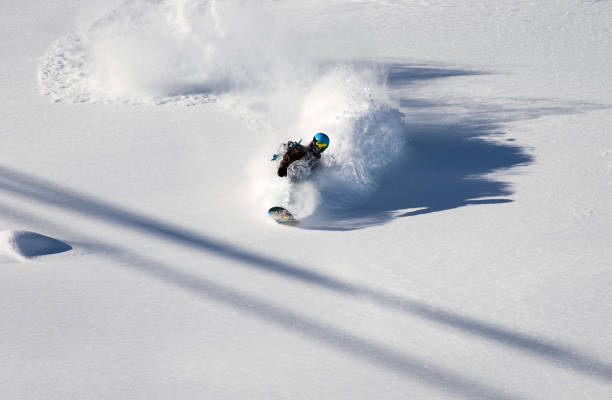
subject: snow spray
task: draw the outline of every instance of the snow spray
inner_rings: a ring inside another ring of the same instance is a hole
[[[312,41],[295,22],[285,18],[278,2],[260,2],[200,0],[130,0],[104,16],[56,42],[43,58],[39,71],[39,89],[57,101],[94,102],[130,104],[173,104],[195,105],[215,101],[232,113],[238,113],[252,131],[255,145],[248,166],[248,186],[256,201],[249,200],[255,214],[259,214],[273,206],[286,206],[300,219],[321,210],[355,206],[374,192],[381,172],[401,151],[403,140],[402,115],[390,106],[379,71],[370,64],[355,59],[355,54],[347,48],[342,54]],[[268,161],[281,142],[303,138],[307,144],[316,132],[326,132],[332,143],[321,159],[322,166],[307,181],[291,183],[276,176],[275,164]]]

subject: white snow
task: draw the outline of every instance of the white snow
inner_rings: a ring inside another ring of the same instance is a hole
[[[6,3],[0,16],[2,115],[0,123],[0,246],[7,255],[0,258],[0,398],[5,399],[373,399],[612,399],[612,135],[612,2],[583,0],[505,1],[216,1],[212,0],[36,1]],[[307,181],[293,186],[277,176],[270,158],[283,140],[309,139],[320,130],[332,138],[321,168]],[[288,205],[303,221],[296,227],[281,227],[265,215],[273,205]],[[46,256],[26,238],[44,238],[45,243],[69,243],[73,250]],[[32,254],[36,262],[21,262]]]

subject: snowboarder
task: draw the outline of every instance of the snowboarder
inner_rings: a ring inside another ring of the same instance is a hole
[[[329,146],[329,137],[324,133],[317,133],[308,146],[301,145],[301,139],[297,142],[290,141],[281,145],[281,151],[273,156],[272,160],[275,160],[282,155],[282,159],[277,172],[279,177],[286,177],[288,167],[294,162],[300,160],[304,160],[309,169],[314,168],[318,162],[322,153]]]

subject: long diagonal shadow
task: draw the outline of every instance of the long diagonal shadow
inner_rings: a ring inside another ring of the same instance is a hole
[[[297,333],[341,351],[402,375],[407,375],[417,379],[430,386],[469,398],[498,400],[509,399],[518,399],[519,397],[502,392],[492,387],[464,377],[446,368],[393,350],[350,333],[253,297],[244,294],[196,276],[182,272],[162,264],[144,258],[128,255],[132,266],[151,275],[201,296],[245,312],[260,319],[271,322],[287,330]]]
[[[452,394],[457,394],[469,399],[498,400],[520,400],[520,397],[503,392],[490,386],[465,377],[449,369],[395,350],[316,320],[251,296],[192,274],[181,271],[173,267],[139,255],[126,249],[97,240],[87,238],[102,255],[119,264],[129,267],[156,279],[183,289],[195,295],[238,310],[252,317],[269,322],[286,330],[308,338],[371,364],[381,367],[399,375],[414,378],[421,383]],[[22,220],[34,220],[38,219],[0,204],[0,212],[15,216],[19,214]],[[67,229],[55,225],[56,230],[68,233]]]
[[[575,349],[514,331],[452,312],[433,307],[413,300],[408,300],[363,286],[351,284],[321,273],[310,271],[306,268],[257,254],[173,225],[103,202],[32,176],[0,166],[0,190],[108,222],[165,239],[186,246],[215,254],[261,270],[273,273],[350,296],[364,298],[383,306],[389,307],[455,329],[543,358],[561,367],[569,368],[588,375],[608,381],[612,381],[612,365],[582,353]]]

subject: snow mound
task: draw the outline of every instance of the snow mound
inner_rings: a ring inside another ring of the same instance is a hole
[[[10,230],[0,231],[0,251],[5,253],[18,259],[27,259],[40,256],[59,253],[68,251],[73,248],[69,245],[61,241],[44,235],[28,231]]]

